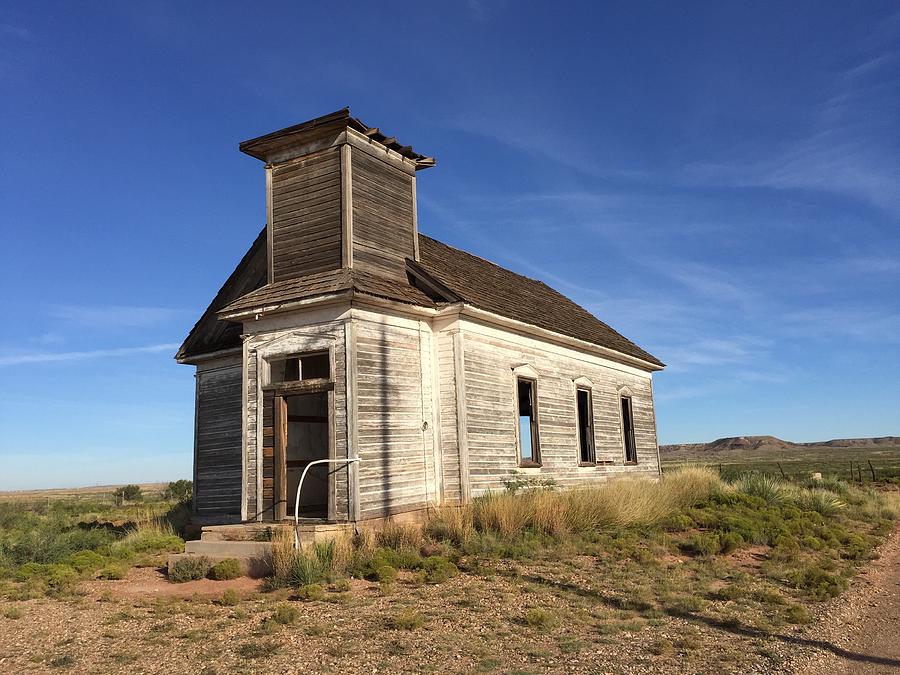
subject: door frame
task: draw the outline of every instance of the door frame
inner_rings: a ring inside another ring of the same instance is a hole
[[[308,394],[327,393],[328,438],[327,459],[335,459],[335,432],[334,381],[321,379],[279,384],[269,388],[273,389],[273,422],[274,430],[273,467],[273,492],[274,518],[275,522],[287,520],[287,502],[297,496],[287,494],[287,468],[286,463],[287,433],[287,397]],[[328,465],[327,509],[326,521],[333,522],[336,517],[336,492],[335,469]]]

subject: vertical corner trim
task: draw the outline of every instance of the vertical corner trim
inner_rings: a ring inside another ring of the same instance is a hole
[[[196,517],[198,510],[198,499],[196,495],[198,483],[197,480],[197,473],[199,454],[199,418],[200,388],[201,384],[200,379],[201,375],[197,366],[194,366],[195,370],[195,376],[194,439],[193,466],[192,472],[193,488],[195,494],[192,500],[192,512]]]
[[[341,185],[342,249],[342,268],[353,268],[353,215],[352,192],[352,168],[351,147],[348,143],[341,146]]]
[[[654,439],[656,447],[657,463],[657,472],[660,477],[662,476],[661,459],[659,446],[658,429],[655,407],[655,401],[652,375],[650,381],[650,397],[651,413],[653,418],[654,430]]]
[[[350,319],[345,324],[345,379],[346,397],[347,451],[348,459],[359,458],[357,436],[358,422],[356,348],[356,325],[354,320]],[[358,522],[360,518],[359,461],[348,464],[349,475],[348,479],[349,501],[348,515],[351,521]]]
[[[274,212],[273,203],[273,166],[269,164],[265,166],[266,178],[266,216],[267,220],[266,224],[267,238],[267,282],[270,284],[274,282],[273,234],[273,216]]]
[[[459,456],[460,484],[460,496],[463,503],[469,502],[471,497],[468,458],[467,425],[466,414],[466,399],[463,334],[458,329],[453,335],[454,361],[457,415],[457,441]]]
[[[416,177],[414,174],[411,179],[412,197],[412,215],[414,259],[417,263],[420,259],[417,220],[417,188]]]
[[[247,487],[248,473],[248,391],[249,383],[247,337],[242,335],[241,380],[241,517],[241,522],[248,521],[249,505],[249,496]]]

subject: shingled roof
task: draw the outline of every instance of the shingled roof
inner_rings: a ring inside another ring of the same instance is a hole
[[[242,324],[223,321],[218,318],[218,311],[235,300],[265,285],[267,278],[266,232],[264,227],[263,229],[192,329],[178,351],[175,358],[180,361],[201,355],[233,348],[241,346]]]
[[[420,234],[419,239],[420,264],[430,275],[453,291],[465,302],[477,308],[617,351],[663,367],[663,363],[568,298],[542,282],[515,273],[484,259]]]
[[[410,281],[380,276],[359,270],[342,269],[266,284],[265,229],[263,231],[190,333],[176,356],[179,360],[240,346],[241,324],[221,320],[218,316],[266,308],[342,292],[353,292],[425,307],[437,307],[454,302],[461,302],[498,315],[601,346],[661,367],[663,363],[565,296],[540,281],[520,275],[484,259],[420,234],[419,239],[420,259],[417,264],[410,263],[414,276],[424,276],[433,281],[437,292],[426,293]]]
[[[339,269],[307,275],[299,278],[283,280],[262,287],[229,304],[218,312],[223,315],[288,303],[346,291],[353,291],[364,294],[427,307],[434,307],[435,303],[419,289],[404,281],[380,276],[356,269]]]

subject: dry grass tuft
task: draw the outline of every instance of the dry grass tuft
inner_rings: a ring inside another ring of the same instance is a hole
[[[727,488],[714,470],[698,467],[684,467],[667,474],[659,481],[636,479],[619,479],[597,488],[585,488],[566,491],[536,489],[521,493],[488,493],[474,500],[471,504],[457,507],[448,506],[433,510],[426,531],[430,536],[460,545],[466,542],[474,531],[493,532],[505,539],[517,536],[527,530],[556,537],[571,533],[586,532],[609,526],[649,525],[659,522],[677,510],[700,502]]]

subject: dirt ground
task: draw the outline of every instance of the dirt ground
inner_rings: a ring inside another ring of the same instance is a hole
[[[76,598],[0,602],[0,672],[19,673],[322,673],[430,672],[439,673],[683,673],[900,673],[898,630],[900,611],[900,537],[897,533],[880,549],[881,557],[856,578],[845,596],[817,607],[814,622],[806,626],[786,626],[768,634],[736,621],[718,621],[692,613],[666,615],[643,613],[611,595],[593,557],[580,555],[562,562],[530,564],[478,575],[464,574],[438,585],[422,585],[404,574],[386,595],[375,583],[354,580],[348,587],[327,589],[323,601],[302,601],[287,591],[263,592],[259,582],[247,579],[169,584],[158,569],[132,569],[125,581],[88,581]],[[238,604],[223,604],[222,593],[230,587],[240,596]],[[278,609],[289,607],[282,624],[273,620]]]
[[[809,637],[817,649],[808,662],[797,669],[807,675],[826,675],[852,674],[866,675],[900,673],[900,533],[897,533],[880,548],[880,556],[855,577],[850,592],[835,601]]]

